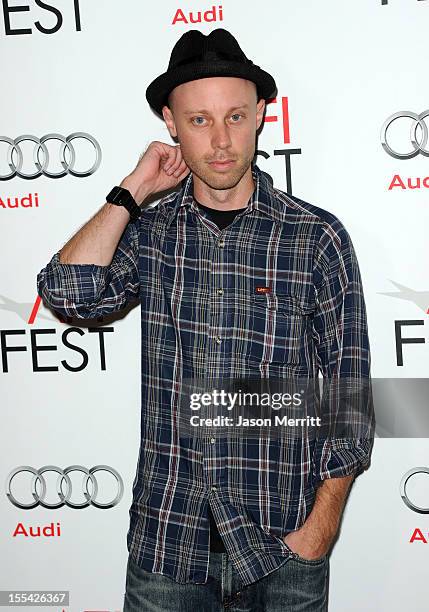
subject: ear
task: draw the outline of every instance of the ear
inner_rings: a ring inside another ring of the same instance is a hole
[[[162,111],[163,117],[172,138],[177,137],[177,132],[173,115],[169,107],[165,105],[164,105],[162,109]]]
[[[256,129],[258,130],[262,122],[266,104],[264,99],[262,98],[258,101],[257,106],[257,111],[256,115],[257,123]]]

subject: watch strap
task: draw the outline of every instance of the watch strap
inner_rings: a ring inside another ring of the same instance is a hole
[[[119,186],[115,186],[109,193],[106,197],[106,201],[109,203],[120,206],[124,206],[130,214],[130,221],[134,222],[140,217],[142,210],[137,204],[130,192],[125,188]]]

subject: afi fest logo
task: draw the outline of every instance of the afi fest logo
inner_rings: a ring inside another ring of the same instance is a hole
[[[70,326],[61,331],[54,327],[35,327],[36,319],[58,322],[54,317],[39,313],[41,298],[37,296],[34,303],[23,303],[14,301],[4,295],[0,295],[0,312],[14,312],[25,325],[10,329],[0,329],[1,373],[22,372],[24,368],[30,367],[33,372],[57,372],[62,369],[72,372],[81,372],[91,363],[92,367],[98,367],[102,371],[107,370],[106,359],[106,334],[114,333],[114,327],[99,326],[85,328]],[[60,323],[67,324],[64,320],[60,318]]]
[[[282,145],[289,145],[291,141],[289,105],[289,98],[284,96],[267,100],[267,106],[264,121],[266,123],[272,123],[276,124],[277,134],[281,131]],[[284,158],[285,176],[285,186],[284,190],[288,193],[292,195],[292,156],[301,154],[301,148],[285,148],[283,147],[276,149],[271,153],[275,156],[280,156]],[[271,157],[269,153],[263,150],[258,149],[255,155],[260,155],[266,159]]]
[[[2,3],[3,30],[6,36],[27,35],[34,34],[30,24],[34,24],[35,29],[42,34],[53,34],[59,31],[62,27],[64,22],[68,24],[74,20],[73,28],[77,31],[81,31],[81,24],[79,0],[62,0],[48,4],[40,0],[35,0],[32,4],[21,1],[18,6],[16,2],[9,0],[3,0]],[[64,16],[60,9],[60,8],[64,11]],[[22,11],[27,14],[24,17]]]
[[[426,339],[420,335],[411,337],[405,331],[412,327],[421,327],[426,325],[428,319],[408,319],[404,320],[394,320],[395,330],[395,336],[396,356],[397,366],[404,366],[404,360],[403,349],[404,345],[426,344]],[[379,294],[407,301],[413,303],[422,311],[426,314],[429,314],[429,291],[417,291],[394,281],[390,281],[398,290],[394,292],[382,292]],[[404,337],[404,332],[407,335]]]
[[[428,124],[429,110],[426,110],[418,114],[412,111],[400,111],[390,115],[382,125],[380,137],[382,146],[386,153],[392,157],[399,160],[409,160],[420,155],[424,157],[429,157],[429,150],[428,146],[429,134]],[[429,176],[421,177],[404,177],[399,174],[395,174],[389,181],[388,190],[413,190],[425,188],[429,188]]]

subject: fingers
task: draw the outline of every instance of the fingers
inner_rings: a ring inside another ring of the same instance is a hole
[[[180,148],[180,144],[179,146],[173,148],[172,151],[173,155],[169,158],[164,167],[164,171],[169,175],[178,176],[177,171],[179,170],[180,166],[183,161]],[[179,171],[182,172],[183,170]]]
[[[169,175],[173,174],[177,168],[177,163],[179,159],[179,164],[181,158],[180,154],[179,147],[176,147],[172,149],[171,154],[164,168],[164,169],[167,173]]]
[[[184,161],[182,159],[182,162],[174,175],[176,178],[176,175],[179,181],[180,181],[188,175],[190,171],[188,167]]]

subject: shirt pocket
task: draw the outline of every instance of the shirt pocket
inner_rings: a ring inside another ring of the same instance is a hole
[[[310,332],[310,319],[308,309],[295,296],[280,294],[267,293],[260,295],[251,295],[241,300],[236,312],[237,316],[233,326],[235,337],[236,354],[247,361],[259,364],[287,364],[293,366],[308,366],[309,345],[311,336]]]

